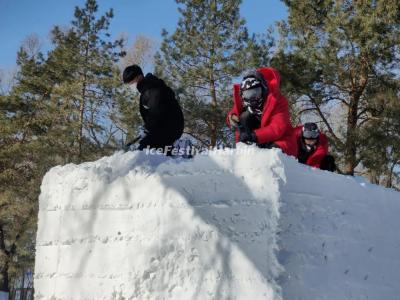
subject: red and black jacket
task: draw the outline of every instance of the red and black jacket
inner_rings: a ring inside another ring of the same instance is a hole
[[[253,130],[256,135],[258,144],[272,142],[281,148],[283,152],[289,155],[297,156],[297,142],[293,133],[293,128],[290,121],[287,99],[280,93],[279,84],[280,86],[280,77],[278,71],[272,68],[264,67],[255,70],[259,73],[262,74],[268,86],[269,93],[265,96],[260,128]],[[234,104],[232,110],[228,113],[227,122],[229,126],[229,117],[232,113],[238,116],[243,112],[243,102],[240,95],[240,84],[234,84],[233,89],[233,96]],[[238,142],[239,138],[238,130],[236,133],[236,142]]]
[[[311,152],[306,160],[305,164],[313,167],[320,168],[320,165],[322,160],[328,153],[328,140],[325,134],[320,131],[318,142],[316,146],[316,149],[312,152]],[[295,135],[298,142],[298,149],[299,149],[298,153],[296,157],[299,158],[300,153],[301,149],[302,131],[303,125],[299,125],[301,126],[297,126],[294,130]]]

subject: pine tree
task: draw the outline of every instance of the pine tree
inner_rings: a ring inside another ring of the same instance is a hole
[[[284,47],[275,57],[274,62],[282,67],[283,75],[291,83],[286,91],[302,108],[302,112],[314,112],[326,128],[344,166],[343,173],[352,174],[361,161],[360,150],[361,152],[362,133],[367,133],[363,129],[373,119],[370,113],[373,99],[378,96],[366,92],[373,82],[380,82],[382,86],[395,78],[395,73],[399,68],[400,10],[400,2],[395,0],[382,1],[322,0],[318,1],[306,0],[284,0],[289,10],[288,22],[280,25]],[[338,121],[343,125],[336,129],[329,114],[335,107],[341,107],[345,112],[344,119]]]
[[[75,18],[70,29],[62,30],[56,26],[52,32],[54,47],[46,56],[39,52],[22,47],[18,54],[17,63],[19,67],[15,83],[10,92],[0,96],[0,280],[0,290],[9,291],[13,279],[20,270],[33,265],[39,190],[43,175],[54,165],[97,158],[116,148],[116,128],[112,118],[118,113],[118,100],[126,94],[120,86],[120,72],[116,63],[119,57],[118,49],[122,46],[122,41],[109,42],[107,31],[112,14],[112,9],[103,17],[96,18],[97,6],[95,0],[88,0],[84,8],[75,8]]]
[[[48,83],[43,75],[44,61],[42,55],[30,56],[22,48],[18,54],[18,63],[20,70],[16,78],[17,83],[8,94],[0,97],[0,184],[1,188],[0,193],[0,290],[9,291],[12,279],[19,269],[32,266],[36,227],[37,205],[37,198],[39,194],[40,181],[44,173],[47,159],[45,155],[45,145],[41,143],[41,138],[48,132],[49,120],[45,104],[48,99],[47,88]]]
[[[100,153],[104,154],[117,144],[115,134],[118,130],[110,120],[112,111],[116,104],[114,99],[119,96],[121,82],[119,78],[120,72],[116,64],[121,54],[120,50],[123,45],[123,39],[112,42],[108,41],[109,36],[108,29],[113,13],[112,9],[106,12],[104,16],[97,17],[98,6],[95,0],[87,0],[84,8],[76,7],[72,27],[64,32],[57,25],[52,32],[52,40],[56,48],[48,54],[48,71],[61,82],[52,92],[53,102],[64,115],[59,118],[63,121],[58,128],[64,131],[63,135],[66,139],[65,147],[71,150],[69,160],[77,162],[93,158]]]
[[[387,78],[384,84],[377,82],[368,88],[367,93],[372,95],[368,114],[370,118],[360,132],[361,144],[360,156],[363,164],[367,169],[371,182],[389,187],[395,187],[399,177],[398,169],[400,165],[400,97],[398,92],[400,89],[400,81]]]
[[[258,41],[254,38],[249,38],[244,22],[239,13],[240,0],[227,1],[219,0],[175,0],[179,5],[180,18],[175,32],[170,36],[166,30],[162,33],[164,40],[161,46],[161,52],[156,55],[156,73],[171,84],[177,93],[183,107],[186,128],[185,132],[193,136],[205,146],[215,146],[219,143],[226,143],[226,129],[224,120],[228,109],[232,104],[231,87],[232,79],[238,76],[247,68],[258,66],[264,62],[266,49],[256,47]]]

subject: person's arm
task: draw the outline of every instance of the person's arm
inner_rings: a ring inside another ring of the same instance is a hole
[[[146,91],[145,98],[143,102],[144,109],[146,110],[146,116],[144,121],[146,129],[150,132],[157,130],[160,126],[165,115],[167,112],[167,104],[166,99],[163,98],[163,94],[161,88],[154,88]]]
[[[267,126],[262,127],[254,131],[257,137],[257,143],[261,144],[269,142],[273,142],[283,137],[288,130],[290,130],[290,119],[288,111],[287,106],[285,107],[284,103],[279,107],[277,107],[275,111],[271,116],[270,121]]]
[[[307,160],[307,165],[314,167],[319,168],[322,160],[328,153],[328,141],[325,135],[324,134],[320,134],[320,138],[319,143],[316,150],[315,151]]]
[[[234,84],[233,89],[233,106],[226,118],[226,122],[229,127],[231,127],[232,126],[231,121],[232,115],[236,115],[238,119],[240,115],[240,114],[238,110],[237,104],[240,100],[241,102],[240,95],[240,85],[236,84]]]
[[[312,155],[311,154],[307,160],[307,165],[317,168],[319,168],[322,160],[327,154],[328,153],[324,151],[323,147],[319,146],[318,146],[314,153]]]

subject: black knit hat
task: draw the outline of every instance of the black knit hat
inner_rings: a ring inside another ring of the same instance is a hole
[[[126,67],[123,73],[123,81],[124,83],[128,83],[134,80],[137,76],[142,75],[143,75],[142,69],[137,65],[133,65]]]
[[[302,130],[302,137],[306,139],[318,139],[319,137],[319,130],[317,124],[312,122],[307,122],[309,123],[305,123]]]

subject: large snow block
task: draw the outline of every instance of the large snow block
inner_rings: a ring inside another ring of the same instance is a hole
[[[0,291],[0,300],[8,300],[9,298],[9,293],[4,292]]]
[[[400,300],[400,193],[395,191],[367,183],[360,177],[343,176],[303,166],[289,160],[284,160],[285,168],[286,184],[280,188],[281,203],[279,259],[285,270],[279,281],[284,299],[297,300],[375,299]]]
[[[95,162],[53,168],[45,177],[41,189],[35,273],[35,299],[254,299],[281,299],[281,291],[275,280],[282,270],[276,258],[279,211],[279,187],[284,178],[283,166],[278,150],[262,151],[255,148],[243,147],[237,150],[214,151],[206,155],[199,155],[190,160],[173,159],[141,152],[118,153]]]
[[[40,199],[35,275],[35,299],[263,299],[308,300],[371,299],[400,300],[400,193],[367,183],[360,178],[339,175],[314,169],[300,164],[275,149],[269,150],[239,145],[237,150],[213,151],[190,160],[173,159],[141,152],[119,153],[95,162],[54,168],[44,177]]]

